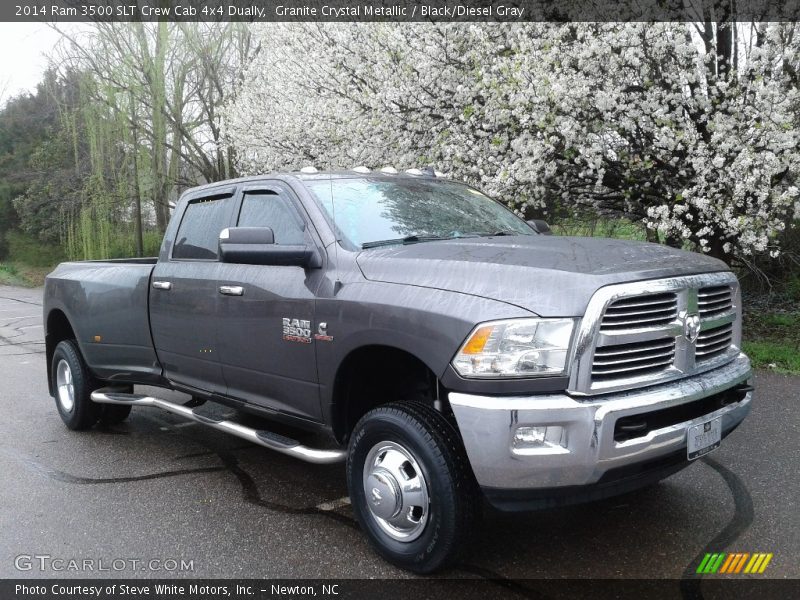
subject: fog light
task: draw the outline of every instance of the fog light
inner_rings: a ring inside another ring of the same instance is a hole
[[[547,427],[521,427],[516,430],[514,440],[515,446],[531,446],[542,445],[546,439]]]
[[[527,426],[519,427],[515,433],[513,443],[515,449],[566,447],[565,432],[563,427],[559,425],[550,425],[548,426]]]

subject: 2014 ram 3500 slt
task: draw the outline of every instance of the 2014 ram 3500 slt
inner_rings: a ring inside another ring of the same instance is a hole
[[[345,461],[353,512],[376,550],[390,562],[418,572],[430,572],[451,563],[466,544],[484,498],[500,509],[519,510],[604,497],[658,481],[712,449],[748,415],[752,397],[750,362],[740,351],[741,305],[738,282],[725,264],[709,257],[648,243],[550,236],[540,222],[527,223],[474,188],[418,172],[411,174],[345,172],[279,174],[228,181],[190,190],[181,197],[157,258],[62,263],[46,280],[44,313],[49,385],[61,417],[70,429],[91,428],[98,420],[121,421],[135,405],[157,406],[298,458],[319,463]],[[302,429],[328,433],[331,448],[310,447],[270,429],[249,427],[219,409],[234,408]],[[194,398],[186,405],[132,392],[134,383],[185,391]]]

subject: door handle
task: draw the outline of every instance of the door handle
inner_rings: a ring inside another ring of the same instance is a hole
[[[244,293],[244,288],[241,286],[219,286],[219,292],[224,295],[235,296],[242,296]]]
[[[165,281],[153,281],[152,286],[153,288],[163,290],[170,290],[172,286],[171,282]]]

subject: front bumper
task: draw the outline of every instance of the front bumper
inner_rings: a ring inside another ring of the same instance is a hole
[[[481,396],[450,392],[449,400],[460,430],[469,460],[478,482],[490,498],[498,492],[517,494],[524,491],[571,490],[607,483],[611,474],[635,471],[637,465],[674,465],[676,458],[685,465],[687,427],[721,416],[723,436],[734,429],[750,411],[752,392],[743,387],[751,376],[750,360],[740,353],[733,361],[717,369],[683,380],[624,392],[577,399],[563,393],[518,397]],[[545,427],[554,427],[559,434],[556,439],[536,447],[515,442],[515,435],[520,427]],[[624,417],[640,418],[645,422],[656,423],[639,436],[615,436],[616,422]],[[708,400],[721,400],[707,414],[697,415],[697,407],[709,406]],[[741,393],[735,396],[725,392],[734,388],[741,389]]]

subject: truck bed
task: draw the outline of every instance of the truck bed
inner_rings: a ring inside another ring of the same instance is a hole
[[[66,264],[127,264],[150,265],[155,265],[158,261],[158,257],[138,257],[136,258],[127,258],[111,259],[97,260],[75,261]]]
[[[98,377],[112,381],[142,380],[159,380],[162,370],[156,356],[151,336],[148,310],[150,278],[157,258],[131,258],[97,261],[66,262],[61,264],[45,279],[45,305],[60,310],[69,317],[78,343],[89,366]]]

